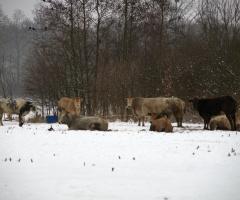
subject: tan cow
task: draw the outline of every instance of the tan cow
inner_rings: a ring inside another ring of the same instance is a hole
[[[229,121],[226,116],[227,115],[220,115],[222,116],[218,116],[211,119],[210,124],[210,130],[231,130],[231,126]],[[240,131],[240,113],[237,113],[235,114],[236,118],[236,130]]]
[[[166,98],[162,97],[150,98],[134,97],[136,98],[127,98],[127,108],[129,109],[131,108],[134,114],[138,116],[139,120],[138,126],[139,125],[140,127],[141,120],[142,118],[142,126],[144,126],[144,117],[152,113],[156,113],[164,115],[166,115],[169,119],[173,113],[173,115],[177,122],[178,127],[182,127],[182,122],[186,107],[185,106],[185,102],[178,98]]]
[[[151,120],[150,131],[165,132],[172,132],[173,130],[173,128],[171,122],[164,116],[160,114],[154,113],[152,113],[151,118]]]
[[[68,112],[72,115],[77,114],[75,115],[80,115],[81,105],[82,100],[83,102],[83,98],[77,97],[73,98],[73,99],[65,97],[61,98],[58,102],[58,109],[60,113],[61,113],[63,109]]]

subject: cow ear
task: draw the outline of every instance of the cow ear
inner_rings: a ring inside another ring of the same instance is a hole
[[[80,102],[83,102],[84,99],[82,98],[80,98]]]

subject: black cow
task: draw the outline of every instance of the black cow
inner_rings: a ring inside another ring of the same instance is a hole
[[[223,97],[208,99],[201,99],[195,98],[191,100],[188,101],[191,103],[193,103],[193,108],[196,110],[198,110],[199,114],[204,120],[204,129],[208,129],[210,121],[212,116],[220,115],[221,111],[223,111],[228,119],[231,125],[231,130],[236,130],[236,119],[235,115],[237,108],[237,103],[235,99],[234,99],[230,96],[223,96]]]

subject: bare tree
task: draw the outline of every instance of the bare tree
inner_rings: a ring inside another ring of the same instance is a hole
[[[240,59],[239,48],[239,3],[235,1],[207,1],[157,0],[141,1],[131,0],[113,1],[73,0],[71,1],[57,1],[45,2],[38,8],[36,18],[36,31],[31,32],[34,37],[34,41],[30,56],[25,64],[26,73],[25,88],[29,95],[42,100],[42,104],[56,106],[58,100],[64,96],[73,97],[77,95],[84,97],[83,114],[92,115],[100,115],[119,118],[123,120],[125,116],[125,97],[141,96],[145,97],[166,96],[176,96],[187,101],[192,96],[209,97],[227,94],[238,96],[237,91],[239,80],[238,76]],[[36,76],[29,76],[34,72]]]

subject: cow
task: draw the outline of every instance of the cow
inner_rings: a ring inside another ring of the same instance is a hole
[[[69,130],[92,130],[107,131],[108,129],[108,123],[106,120],[96,117],[89,117],[73,114],[75,115],[71,115],[69,112],[63,111],[61,114],[59,121],[60,124],[67,124]]]
[[[227,119],[226,115],[220,115],[222,116],[218,116],[211,119],[210,124],[210,130],[231,130],[231,126],[228,119]],[[236,130],[240,131],[240,113],[236,113],[235,115],[236,119]]]
[[[28,101],[20,99],[0,99],[0,115],[1,125],[3,126],[2,118],[4,113],[13,114],[18,114],[19,116],[19,125],[21,128],[24,123],[24,119],[22,118],[30,112],[30,111],[37,112],[37,106],[35,103]]]
[[[80,115],[81,107],[81,103],[83,100],[83,98],[77,97],[73,98],[73,99],[65,97],[61,98],[58,102],[58,109],[60,113],[60,116],[63,109],[68,112],[72,115],[77,114],[75,115]]]
[[[151,113],[156,113],[164,115],[166,115],[169,119],[173,113],[173,115],[177,122],[177,127],[182,127],[182,123],[183,117],[184,114],[186,109],[185,104],[185,102],[178,98],[166,98],[162,97],[150,98],[135,97],[133,98],[127,98],[127,109],[132,109],[133,113],[138,117],[139,121],[138,126],[140,126],[141,124],[141,120],[142,118],[142,126],[144,126],[144,117],[147,115],[151,115]]]
[[[150,123],[151,123],[150,127],[150,131],[165,132],[171,132],[173,131],[173,127],[170,121],[164,116],[160,114],[154,113],[151,114],[151,119]]]
[[[237,108],[237,103],[235,99],[234,99],[230,96],[225,96],[221,97],[208,99],[197,99],[199,98],[190,99],[189,102],[193,104],[193,108],[198,111],[200,116],[204,119],[204,129],[209,129],[209,125],[210,121],[213,116],[216,116],[221,114],[221,111],[225,113],[226,116],[229,121],[231,126],[231,130],[236,130],[236,120],[235,115]]]

